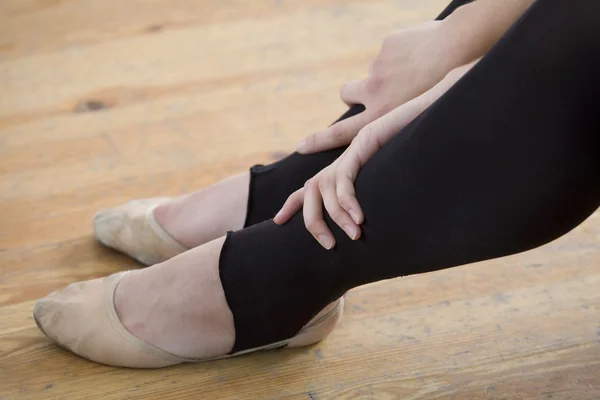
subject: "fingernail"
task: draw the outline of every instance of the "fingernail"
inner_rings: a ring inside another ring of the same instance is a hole
[[[357,213],[353,210],[349,210],[349,212],[352,218],[356,224],[359,224],[359,217]]]
[[[324,247],[329,250],[330,249],[332,248],[333,244],[333,242],[329,236],[323,234],[318,236],[318,240],[321,244]]]
[[[307,141],[305,140],[302,141],[296,145],[296,150],[298,151],[302,151],[306,150]]]
[[[354,240],[356,237],[356,229],[352,226],[348,225],[344,225],[343,228],[350,238]]]

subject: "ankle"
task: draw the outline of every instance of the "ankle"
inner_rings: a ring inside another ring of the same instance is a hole
[[[154,216],[159,225],[164,229],[178,242],[185,247],[193,248],[223,236],[229,231],[234,231],[242,228],[245,220],[248,199],[249,173],[244,173],[223,180],[209,187],[190,194],[173,199],[157,207],[154,211]]]
[[[189,251],[168,262],[146,269],[131,272],[122,278],[115,291],[114,302],[118,317],[127,330],[136,337],[169,353],[185,358],[212,358],[222,356],[229,353],[233,347],[235,338],[233,316],[227,304],[219,278],[218,259],[224,240],[216,240],[212,242]]]

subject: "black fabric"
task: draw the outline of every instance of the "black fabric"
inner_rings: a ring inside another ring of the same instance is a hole
[[[334,161],[344,152],[347,146],[309,155],[302,155],[298,153],[294,153],[276,163],[268,165],[256,165],[250,169],[250,185],[247,212],[244,227],[248,227],[274,217],[275,213],[279,210],[289,195],[303,186],[305,182]],[[453,0],[435,20],[440,20],[445,18],[460,6],[472,2],[469,0]],[[334,123],[361,113],[366,109],[363,105],[358,104],[351,107]]]
[[[436,270],[526,251],[558,238],[578,225],[600,206],[600,120],[598,96],[600,92],[600,2],[584,0],[538,0],[489,53],[485,58],[439,100],[390,141],[362,168],[355,182],[357,197],[366,215],[361,240],[351,241],[327,215],[326,220],[336,237],[337,247],[329,251],[322,248],[305,228],[300,212],[282,227],[267,221],[228,235],[221,254],[220,274],[228,304],[233,313],[236,333],[234,352],[291,337],[324,306],[354,287],[374,281]],[[270,169],[284,176],[295,168],[293,158],[278,163]],[[280,187],[274,186],[258,196],[285,198],[288,193],[276,193]]]

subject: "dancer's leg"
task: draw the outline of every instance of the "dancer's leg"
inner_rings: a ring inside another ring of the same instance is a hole
[[[151,264],[163,261],[187,248],[192,248],[222,236],[228,231],[234,231],[272,218],[289,194],[301,187],[309,179],[337,159],[347,147],[343,147],[315,154],[305,155],[294,153],[279,161],[269,165],[257,165],[251,168],[250,172],[237,175],[219,182],[207,188],[171,199],[150,199],[146,201],[139,201],[115,208],[102,210],[95,219],[96,236],[102,242],[128,254],[146,264]],[[442,20],[460,6],[470,2],[469,0],[453,0],[436,19]],[[364,105],[353,105],[335,123],[364,111]],[[152,227],[165,231],[158,235],[153,231]],[[163,242],[169,238],[175,239],[170,243]]]
[[[361,241],[353,242],[327,217],[327,221],[336,236],[336,247],[331,251],[324,250],[307,231],[299,214],[283,227],[268,221],[229,235],[221,255],[220,275],[229,306],[234,316],[236,337],[235,351],[291,336],[323,306],[353,287],[378,280],[440,269],[528,250],[557,238],[578,225],[600,205],[600,125],[597,94],[600,90],[600,27],[600,3],[585,1],[539,0],[480,63],[435,104],[386,145],[360,172],[356,181],[356,194],[366,217]]]

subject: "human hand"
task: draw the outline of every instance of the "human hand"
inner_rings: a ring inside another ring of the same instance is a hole
[[[273,221],[278,224],[284,224],[302,208],[305,226],[324,248],[329,249],[335,247],[335,239],[323,217],[323,205],[335,223],[339,225],[353,241],[361,236],[360,226],[364,220],[364,214],[357,200],[354,187],[354,182],[359,171],[365,164],[384,144],[446,92],[451,87],[480,60],[471,63],[452,70],[439,83],[429,90],[365,126],[358,134],[343,154],[333,163],[306,182],[303,188],[291,194]]]
[[[451,40],[442,27],[443,21],[432,21],[410,28],[397,31],[385,38],[379,54],[372,64],[368,78],[347,83],[341,88],[341,99],[349,105],[362,104],[366,109],[362,113],[338,122],[326,129],[308,137],[297,146],[297,151],[305,155],[349,144],[362,128],[393,109],[427,91],[439,82],[452,69],[471,60],[461,60],[459,55],[462,53],[453,48]]]

